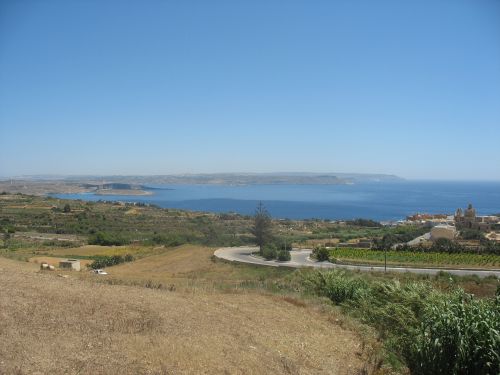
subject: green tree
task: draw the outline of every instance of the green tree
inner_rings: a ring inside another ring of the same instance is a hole
[[[255,240],[259,248],[260,255],[262,253],[263,247],[267,244],[272,240],[272,236],[271,227],[272,226],[271,217],[261,201],[257,206],[256,211],[254,217],[254,224],[250,232],[255,236]]]
[[[326,247],[322,246],[318,246],[314,248],[312,253],[313,257],[317,259],[317,261],[321,262],[325,261],[329,261],[329,255],[330,257],[329,251]]]
[[[64,209],[63,207],[63,212],[66,213],[67,213],[71,212],[71,208],[69,204],[65,204]]]

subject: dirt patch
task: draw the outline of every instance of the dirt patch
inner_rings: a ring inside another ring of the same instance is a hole
[[[314,310],[268,296],[253,294],[213,294],[169,292],[136,287],[96,284],[72,278],[59,278],[33,271],[32,266],[0,258],[0,373],[105,374],[358,374],[364,367],[368,353],[356,334],[328,321],[327,317]]]

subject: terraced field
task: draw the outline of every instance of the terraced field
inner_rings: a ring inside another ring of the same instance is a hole
[[[492,254],[458,253],[417,252],[411,251],[401,251],[391,250],[386,252],[388,264],[395,265],[430,266],[464,268],[491,268],[493,269],[500,268],[500,256]],[[330,250],[330,256],[332,261],[371,264],[384,264],[384,251],[365,249],[336,248]]]

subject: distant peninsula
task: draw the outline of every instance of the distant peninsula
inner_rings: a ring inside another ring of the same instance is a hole
[[[196,174],[160,175],[144,176],[119,176],[89,177],[96,179],[102,179],[110,183],[122,183],[140,185],[166,185],[189,184],[230,185],[282,184],[317,184],[326,185],[353,184],[363,182],[379,182],[400,181],[404,180],[396,175],[381,174],[318,173],[296,172],[278,172],[276,173],[230,173]],[[85,177],[67,177],[66,180],[77,180]]]
[[[280,185],[348,185],[361,183],[390,182],[404,181],[404,179],[394,175],[381,174],[335,173],[282,172],[280,173],[230,173],[162,175],[142,176],[135,175],[125,176],[52,176],[23,176],[8,178],[0,180],[0,192],[33,194],[38,195],[69,193],[93,193],[97,195],[152,195],[157,186],[168,185],[194,185],[198,184],[215,185]]]

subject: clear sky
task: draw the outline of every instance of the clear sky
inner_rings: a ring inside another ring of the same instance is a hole
[[[257,172],[290,171],[392,173],[408,178],[451,179],[500,179],[500,0],[337,1],[236,1],[143,1],[69,0],[19,1],[0,0],[0,176],[31,174],[158,174],[212,172]]]

